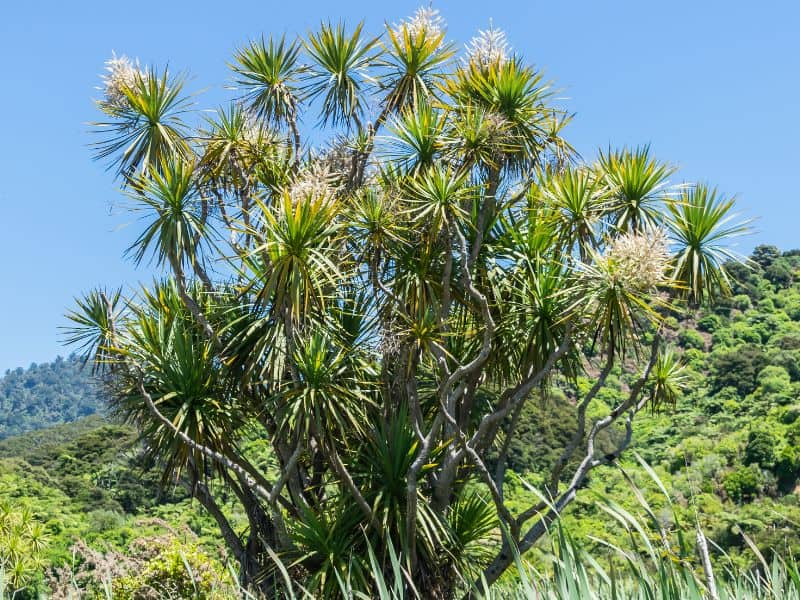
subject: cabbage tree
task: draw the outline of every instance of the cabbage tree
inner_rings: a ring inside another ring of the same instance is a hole
[[[118,57],[109,62],[95,145],[98,157],[114,170],[142,229],[128,256],[163,267],[163,278],[128,294],[91,292],[74,309],[71,335],[102,373],[114,408],[137,426],[168,481],[183,480],[217,524],[246,586],[269,593],[300,585],[316,597],[336,597],[346,588],[376,594],[376,567],[390,579],[399,562],[406,577],[393,586],[443,599],[474,593],[495,581],[545,534],[552,520],[574,500],[590,473],[616,460],[631,442],[637,414],[647,406],[669,407],[680,392],[681,366],[663,336],[663,314],[711,302],[727,291],[728,241],[745,230],[730,221],[733,202],[704,186],[673,185],[674,167],[655,158],[647,147],[603,152],[595,163],[581,161],[563,133],[572,116],[558,104],[551,82],[509,47],[501,30],[483,30],[461,51],[449,41],[437,11],[424,9],[372,36],[360,24],[326,23],[303,38],[267,37],[245,43],[229,61],[234,94],[228,107],[192,113],[184,77]],[[523,407],[588,374],[593,386],[565,398],[576,408],[576,426],[546,479],[541,501],[517,511],[506,505],[506,453],[518,430]],[[615,367],[630,381],[623,397],[612,407],[595,401]],[[249,524],[238,530],[231,511]]]

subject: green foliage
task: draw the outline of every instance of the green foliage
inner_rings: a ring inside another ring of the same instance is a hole
[[[11,592],[24,589],[32,583],[40,572],[48,542],[48,537],[46,529],[42,523],[36,519],[30,510],[13,508],[8,502],[2,501],[0,505],[0,577]],[[0,585],[0,598],[2,598],[2,585]]]
[[[677,169],[644,147],[603,150],[594,162],[583,163],[562,134],[571,117],[541,72],[507,47],[502,31],[481,31],[458,60],[437,11],[424,8],[373,37],[359,25],[327,22],[294,41],[261,38],[236,52],[231,65],[238,87],[227,108],[189,120],[184,77],[115,56],[107,65],[95,156],[116,171],[142,227],[127,255],[137,263],[151,257],[168,275],[124,298],[97,290],[78,300],[66,335],[102,375],[110,405],[139,435],[126,461],[115,461],[93,431],[47,452],[32,477],[28,457],[8,461],[9,493],[20,498],[31,477],[67,505],[45,507],[74,517],[70,527],[129,551],[134,512],[145,505],[147,514],[178,512],[193,524],[212,520],[249,593],[286,596],[304,588],[318,598],[369,597],[395,590],[446,599],[460,596],[484,576],[490,584],[514,566],[511,547],[527,552],[569,505],[614,517],[601,525],[641,532],[637,520],[619,503],[586,504],[584,490],[619,485],[628,472],[607,469],[643,438],[668,464],[673,485],[688,506],[699,496],[711,507],[722,491],[742,502],[778,497],[777,474],[736,464],[746,445],[739,417],[769,418],[794,390],[791,356],[767,350],[775,332],[792,321],[774,294],[792,284],[793,260],[762,247],[751,278],[728,243],[749,230],[734,218],[734,199],[705,184],[669,184]],[[191,549],[162,548],[120,587],[133,597],[158,580],[175,596],[201,595]],[[141,495],[130,479],[133,461],[162,482],[185,486],[206,516]],[[533,471],[544,492],[534,499],[506,498],[507,463]],[[697,309],[711,314],[719,307],[710,363],[703,359],[709,339],[691,327]],[[677,577],[669,562],[651,562],[659,576],[644,588],[664,589]],[[758,467],[780,469],[781,486],[791,477],[791,452]],[[573,596],[576,571],[569,567],[558,579]],[[719,403],[705,398],[710,391],[735,390]],[[663,316],[679,320],[678,335],[664,329]],[[556,552],[577,553],[564,533]],[[783,371],[763,369],[774,355]],[[719,444],[703,430],[708,422],[720,437]],[[646,500],[640,503],[652,521],[659,521]],[[288,568],[275,563],[276,552],[291,561]],[[647,533],[639,540],[654,555]],[[680,588],[696,594],[696,580]]]
[[[723,485],[724,489],[728,496],[738,503],[747,500],[751,500],[760,492],[762,484],[762,478],[760,470],[754,464],[747,467],[739,467],[724,476]]]
[[[112,600],[136,600],[147,596],[157,590],[159,597],[182,598],[191,598],[195,600],[220,600],[233,598],[235,587],[229,573],[219,563],[195,543],[181,541],[175,538],[169,537],[138,540],[129,555],[138,563],[135,570],[131,569],[131,573],[111,580]]]
[[[777,247],[773,245],[760,245],[755,247],[751,255],[751,259],[762,269],[767,269],[780,257],[781,253]]]
[[[731,349],[724,348],[719,351],[713,351],[710,368],[712,376],[711,382],[713,391],[718,391],[726,387],[734,387],[740,395],[744,396],[754,391],[758,384],[758,375],[766,364],[766,358],[762,349],[758,345],[744,344]]]
[[[800,537],[792,523],[800,522],[800,509],[794,492],[800,477],[800,419],[794,376],[800,336],[791,319],[782,318],[798,291],[796,282],[788,289],[777,289],[762,296],[772,301],[747,315],[708,313],[714,317],[714,338],[708,351],[698,349],[683,351],[683,384],[673,402],[662,405],[669,412],[640,414],[633,444],[654,465],[666,487],[679,498],[674,515],[665,513],[656,488],[646,482],[638,463],[623,462],[659,518],[665,523],[692,522],[696,512],[712,543],[720,545],[728,557],[712,552],[712,559],[719,570],[751,568],[758,563],[743,538],[742,532],[768,557],[800,553]],[[38,567],[31,573],[32,581],[41,581],[42,567],[69,564],[72,539],[80,536],[101,547],[108,544],[129,556],[137,535],[135,520],[158,515],[173,523],[186,523],[196,531],[213,532],[213,522],[199,517],[179,486],[158,493],[160,476],[137,450],[134,430],[95,417],[0,441],[0,498],[30,510],[45,528],[49,542]],[[560,381],[524,405],[517,434],[508,445],[507,466],[535,481],[553,467],[578,418],[572,397],[591,388],[591,380],[581,378],[574,387]],[[377,430],[372,438],[374,463],[354,469],[354,476],[382,482],[382,491],[369,501],[381,502],[386,528],[403,527],[403,474],[415,434],[399,421],[389,430]],[[601,532],[617,538],[624,532],[608,522],[607,515],[593,501],[581,501],[561,518],[565,533],[607,569],[615,561],[602,546],[590,540]],[[463,508],[454,513],[451,530],[480,562],[491,546],[472,542],[472,531],[484,521],[472,514],[487,503],[467,495]],[[638,507],[625,479],[612,471],[590,479],[588,487],[613,499],[634,515]],[[718,340],[740,335],[738,328],[746,324],[772,323],[772,333],[747,344],[727,347]],[[747,362],[732,360],[738,351],[764,365],[756,371],[747,370],[743,391],[731,385],[715,391],[722,382],[738,384]],[[173,552],[171,564],[158,575],[191,584]],[[603,397],[609,403],[622,394],[628,382],[614,374]],[[506,490],[512,507],[521,506],[527,490],[510,480]],[[551,564],[543,548],[525,556],[539,570]],[[219,539],[207,534],[197,551],[216,556]],[[682,316],[676,322],[678,331],[693,331],[692,321]],[[632,581],[615,565],[621,588]],[[502,593],[519,593],[519,584],[509,583]],[[542,583],[539,592],[546,597],[556,591]],[[345,563],[337,572],[356,576]],[[759,288],[764,278],[757,274],[750,281]],[[375,557],[379,564],[392,564],[388,556]],[[600,442],[604,448],[614,442],[611,434]],[[352,546],[369,547],[360,536]],[[362,575],[369,572],[369,560],[360,566]],[[795,398],[789,405],[780,405],[779,398]],[[138,585],[131,574],[125,585]],[[268,450],[254,453],[266,459]],[[181,551],[191,555],[191,544]],[[603,592],[587,587],[601,598]]]
[[[749,433],[744,452],[744,465],[750,465],[754,464],[767,469],[773,466],[775,461],[775,450],[778,440],[771,432],[763,430],[754,430]]]
[[[715,314],[711,313],[705,315],[697,321],[697,328],[701,331],[709,333],[714,333],[718,329],[721,324],[721,318]]]
[[[187,492],[181,487],[160,488],[159,477],[136,444],[137,435],[131,427],[112,424],[97,415],[76,422],[34,432],[0,441],[0,505],[30,517],[44,533],[48,543],[24,563],[31,569],[31,579],[41,588],[42,572],[61,568],[72,563],[72,547],[77,538],[93,545],[123,549],[134,537],[154,531],[153,517],[166,517],[177,526],[188,522],[198,532],[207,532],[212,523],[192,515]],[[203,543],[216,543],[214,537],[203,537]]]
[[[684,329],[679,332],[678,337],[679,344],[686,349],[692,348],[701,350],[705,349],[706,343],[704,338],[698,331],[691,329]]]
[[[760,294],[759,307],[743,313],[706,312],[697,322],[697,330],[714,329],[711,344],[706,350],[688,349],[682,352],[684,387],[666,413],[639,415],[632,445],[656,467],[669,490],[678,495],[685,507],[676,509],[681,520],[699,518],[714,544],[718,544],[738,567],[753,566],[753,557],[746,556],[748,546],[735,528],[742,527],[752,542],[767,556],[774,551],[780,556],[800,552],[800,536],[795,525],[800,517],[797,495],[800,464],[800,410],[798,406],[797,367],[798,349],[796,324],[786,315],[799,289],[796,282],[788,289],[764,287],[764,275],[756,268],[748,272],[747,280]],[[512,445],[508,463],[537,482],[546,470],[536,456],[556,455],[564,441],[551,426],[545,427],[548,418],[566,423],[568,417],[555,404],[535,414],[525,411],[518,431],[527,433]],[[602,514],[591,503],[579,501],[575,510],[562,517],[571,535],[584,539],[608,528]],[[589,488],[611,496],[631,511],[636,507],[626,499],[625,482],[609,474],[592,478]],[[693,319],[682,315],[674,322],[673,331],[696,333]],[[586,392],[590,382],[579,382],[576,391],[563,385],[567,398]],[[621,385],[603,399],[612,402],[623,393]],[[640,475],[639,465],[623,462],[635,478]],[[644,490],[646,498],[653,502],[652,490]],[[716,564],[721,564],[722,556],[711,556]],[[782,256],[774,260],[783,261],[795,258]],[[517,487],[513,497],[524,495]]]

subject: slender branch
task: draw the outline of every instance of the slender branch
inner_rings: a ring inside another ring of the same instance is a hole
[[[442,426],[444,418],[444,414],[440,411],[435,416],[428,434],[422,440],[419,453],[409,469],[407,476],[406,501],[406,528],[408,541],[410,546],[409,557],[412,569],[416,566],[416,542],[417,490],[419,472],[426,463],[433,446],[433,442]]]
[[[594,423],[587,437],[584,456],[565,490],[553,504],[548,504],[549,508],[528,530],[517,545],[519,553],[524,553],[546,533],[548,527],[575,498],[578,490],[592,469],[615,460],[628,446],[632,438],[632,421],[634,416],[647,403],[647,397],[640,398],[657,358],[661,335],[655,334],[648,363],[643,372],[631,388],[627,399],[618,405],[605,416]],[[606,455],[599,459],[595,458],[595,443],[597,435],[615,422],[625,411],[630,411],[625,424],[626,434],[613,453]],[[480,580],[475,583],[475,589],[481,589],[485,586],[492,585],[513,562],[513,558],[509,552],[501,551],[484,571]],[[517,518],[519,526],[535,514],[529,509]],[[475,598],[474,594],[470,593],[466,597]]]
[[[512,416],[511,422],[505,433],[505,438],[496,464],[495,471],[494,480],[499,492],[502,501],[504,494],[504,485],[505,475],[507,468],[507,459],[511,440],[516,430],[522,411],[524,407],[524,403],[519,403]]]
[[[201,327],[205,335],[212,343],[218,351],[222,351],[222,344],[200,308],[188,292],[187,288],[187,284],[181,261],[173,249],[169,249],[167,252],[168,259],[176,278],[179,295],[182,300],[194,318]]]
[[[273,487],[268,500],[273,507],[282,489],[286,483],[297,464],[302,448],[302,442],[299,438],[295,449],[284,467],[278,480]]]
[[[567,353],[571,345],[572,322],[568,322],[561,343],[550,355],[541,369],[537,372],[531,374],[525,379],[514,387],[508,390],[502,395],[505,400],[497,410],[484,416],[470,441],[470,445],[474,447],[483,440],[492,425],[498,423],[503,419],[521,402],[527,397],[530,393],[553,369],[557,361]]]
[[[374,512],[361,493],[347,469],[341,460],[336,449],[332,442],[328,450],[331,464],[335,471],[352,495],[357,504],[369,521],[371,526],[377,527],[378,525]],[[323,444],[323,447],[327,446]]]
[[[583,438],[585,434],[586,416],[586,412],[589,405],[594,398],[604,385],[614,365],[614,354],[609,350],[607,357],[606,363],[594,384],[579,404],[577,417],[578,419],[578,426],[572,437],[558,459],[551,472],[550,482],[549,486],[552,490],[551,494],[556,494],[559,479],[564,467],[571,458]]]
[[[485,415],[481,420],[475,432],[468,442],[468,447],[475,449],[486,445],[488,433],[498,424],[528,396],[535,386],[539,385],[543,378],[547,376],[561,357],[568,351],[571,344],[572,323],[568,323],[565,329],[565,334],[559,347],[551,353],[541,370],[532,374],[516,386],[505,391],[501,396],[499,407],[494,411]],[[443,462],[436,485],[436,492],[435,497],[441,502],[449,495],[448,491],[456,476],[458,464],[466,457],[466,450],[462,448],[455,452],[451,453]]]
[[[486,296],[475,287],[467,264],[467,250],[465,238],[457,224],[448,225],[452,234],[454,230],[460,246],[460,256],[463,284],[471,297],[479,304],[484,325],[484,329],[481,348],[477,356],[470,362],[457,368],[450,376],[442,387],[440,393],[445,398],[456,382],[481,368],[490,356],[491,345],[495,329],[495,323]]]
[[[192,486],[193,495],[214,519],[219,527],[226,544],[238,562],[241,564],[244,557],[244,547],[240,539],[214,499],[206,484],[200,481],[195,474],[192,478],[195,480]]]
[[[474,243],[470,254],[468,264],[471,271],[478,257],[483,243],[484,231],[488,217],[488,213],[494,210],[497,204],[496,199],[496,194],[499,187],[500,180],[499,175],[499,167],[495,167],[490,171],[487,189],[483,202],[479,211]]]
[[[188,446],[194,450],[199,452],[240,476],[255,493],[264,500],[269,501],[270,491],[257,482],[243,467],[226,456],[197,442],[181,431],[159,411],[151,396],[145,389],[143,375],[139,374],[137,385],[138,389],[149,409],[154,416]]]
[[[458,425],[453,415],[447,409],[446,405],[440,404],[440,407],[446,419],[454,428],[460,443],[463,449],[472,460],[480,475],[489,489],[498,512],[500,516],[512,530],[512,535],[518,536],[518,529],[516,521],[504,503],[501,492],[489,473],[485,464],[477,452],[469,446],[465,435],[463,431]]]

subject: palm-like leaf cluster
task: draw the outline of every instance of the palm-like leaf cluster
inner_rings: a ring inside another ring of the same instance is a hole
[[[4,593],[4,583],[10,598],[21,591],[35,579],[37,573],[43,566],[43,553],[48,543],[48,537],[44,524],[37,520],[28,508],[17,509],[7,504],[0,504],[0,593]]]

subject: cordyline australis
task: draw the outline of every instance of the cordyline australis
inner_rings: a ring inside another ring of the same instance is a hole
[[[230,61],[236,97],[214,113],[193,113],[182,77],[115,56],[109,63],[95,150],[119,177],[142,231],[128,252],[135,262],[152,259],[170,275],[128,295],[97,290],[79,301],[68,336],[101,373],[116,412],[135,423],[167,480],[183,480],[216,522],[248,588],[270,595],[296,584],[321,597],[340,595],[342,580],[358,592],[374,593],[376,564],[391,579],[394,548],[407,581],[394,583],[439,599],[479,593],[545,534],[548,524],[571,502],[591,471],[616,459],[630,443],[636,414],[646,406],[670,405],[678,391],[681,368],[662,340],[660,314],[712,302],[729,288],[723,262],[735,257],[724,244],[746,228],[730,222],[733,203],[703,185],[670,185],[674,169],[652,157],[648,148],[603,152],[596,164],[582,164],[561,132],[572,117],[557,105],[550,84],[508,46],[504,33],[492,27],[467,45],[463,56],[446,40],[445,24],[436,11],[425,9],[371,38],[359,26],[325,23],[302,39],[264,38],[245,44]],[[527,401],[557,402],[547,391],[591,372],[592,388],[572,398],[577,422],[542,490],[544,501],[515,514],[505,503],[506,458]],[[589,409],[615,365],[628,374],[627,394],[602,414]],[[249,526],[242,532],[231,523],[231,497]],[[279,574],[273,556],[291,567]]]

